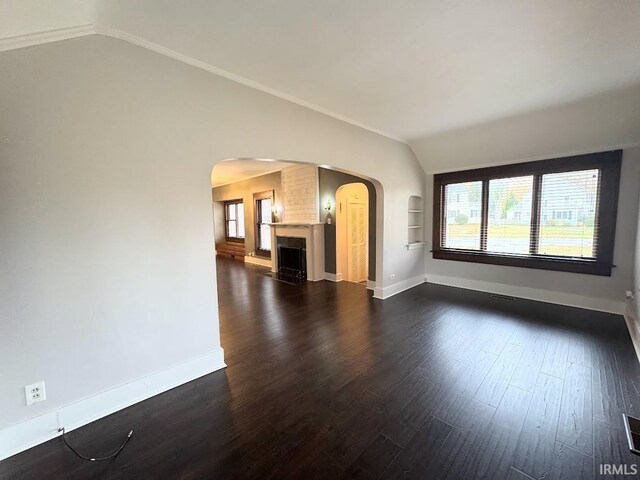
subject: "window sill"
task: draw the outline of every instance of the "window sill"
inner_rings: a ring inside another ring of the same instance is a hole
[[[564,258],[557,257],[499,254],[459,250],[446,250],[442,249],[433,251],[433,258],[437,259],[489,264],[498,265],[559,271],[604,276],[611,276],[612,265],[600,263],[595,260]]]

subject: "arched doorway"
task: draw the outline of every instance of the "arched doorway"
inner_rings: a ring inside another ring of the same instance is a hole
[[[368,276],[368,266],[369,204],[369,193],[365,184],[358,182],[342,185],[336,192],[336,256],[337,276],[343,280],[358,283],[366,283]]]
[[[318,191],[314,201],[317,206],[308,211],[316,211],[318,216],[312,220],[324,225],[324,279],[335,282],[352,278],[359,283],[363,283],[372,291],[382,285],[383,250],[382,246],[383,202],[383,187],[377,180],[360,174],[324,164],[287,160],[236,157],[217,162],[211,172],[212,185],[215,190],[216,185],[234,183],[235,178],[228,178],[240,169],[249,168],[253,170],[248,178],[255,178],[260,175],[293,166],[313,166],[318,170],[317,177]],[[367,232],[360,243],[360,253],[364,249],[364,268],[360,268],[362,280],[356,280],[354,276],[338,274],[338,263],[336,243],[337,237],[337,194],[340,187],[358,183],[360,190],[364,184],[368,193],[360,197],[366,199],[365,218]],[[244,196],[236,190],[232,189],[227,198],[218,198],[214,193],[214,232],[216,245],[225,238],[224,202]],[[291,208],[287,204],[283,189],[270,185],[263,186],[259,189],[272,191],[273,222],[290,222]],[[266,265],[269,261],[252,254],[255,242],[251,238],[251,233],[256,227],[252,224],[247,224],[245,230],[245,248],[240,248],[236,245],[238,259],[244,258],[244,262]],[[244,217],[246,222],[250,222],[256,215],[250,211],[255,200],[253,194],[245,196]],[[221,171],[222,165],[232,170]],[[258,164],[262,166],[258,172],[256,168]]]

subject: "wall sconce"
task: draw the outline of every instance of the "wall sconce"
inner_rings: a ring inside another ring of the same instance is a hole
[[[330,225],[331,224],[332,224],[331,210],[332,206],[331,202],[328,198],[327,200],[324,207],[324,208],[327,213],[326,214],[326,223]]]
[[[274,204],[272,207],[272,212],[275,220],[280,214],[282,209],[281,205],[277,204]]]

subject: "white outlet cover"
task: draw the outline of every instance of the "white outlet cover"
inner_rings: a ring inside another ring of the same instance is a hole
[[[46,400],[45,384],[43,380],[39,382],[23,387],[25,388],[25,398],[27,406]]]

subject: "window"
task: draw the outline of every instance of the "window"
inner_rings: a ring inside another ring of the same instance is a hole
[[[596,250],[594,228],[596,224],[596,202],[600,173],[598,169],[591,169],[579,171],[566,172],[542,175],[541,196],[543,204],[541,211],[543,220],[547,217],[547,209],[551,209],[560,203],[560,196],[565,205],[571,209],[560,212],[553,212],[552,219],[540,222],[538,250],[539,254],[586,258],[594,258]]]
[[[621,157],[621,150],[594,154],[441,174],[434,177],[434,209],[433,258],[566,271],[602,275],[611,275]]]
[[[244,215],[244,206],[241,200],[234,200],[232,201],[225,202],[225,213],[226,235],[227,240],[232,241],[237,241],[241,242],[244,241],[245,234]]]
[[[533,187],[533,176],[524,176],[488,180],[488,211],[486,251],[500,253],[527,254],[530,249],[531,226],[530,222],[531,216],[531,202]]]
[[[445,186],[445,195],[448,199],[453,197],[457,199],[456,206],[459,207],[462,202],[462,209],[456,208],[447,208],[445,212],[445,241],[444,245],[448,248],[459,249],[472,249],[476,250],[480,248],[480,219],[470,214],[475,210],[480,210],[481,204],[481,196],[482,182],[469,182],[463,183],[449,184]],[[465,211],[469,212],[469,215],[465,214]]]
[[[254,198],[256,206],[256,255],[270,256],[271,252],[271,237],[270,224],[272,221],[273,191],[254,194]]]

